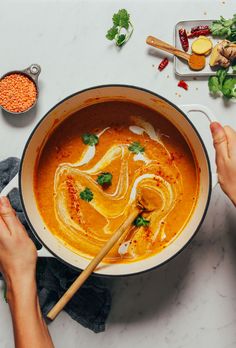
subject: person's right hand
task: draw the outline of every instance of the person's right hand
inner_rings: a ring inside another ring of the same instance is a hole
[[[231,127],[227,126],[223,127],[217,122],[212,122],[210,127],[212,134],[214,145],[216,152],[216,163],[217,167],[218,179],[220,185],[222,189],[225,193],[231,200],[236,207],[236,132]]]

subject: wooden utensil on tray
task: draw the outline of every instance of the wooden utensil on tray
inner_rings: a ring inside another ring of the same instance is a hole
[[[187,61],[189,66],[192,70],[201,70],[205,67],[206,61],[206,59],[204,55],[190,54],[178,49],[175,47],[159,39],[152,36],[148,36],[146,40],[146,43],[154,47],[172,54]]]

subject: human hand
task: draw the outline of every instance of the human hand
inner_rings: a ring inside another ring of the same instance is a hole
[[[34,280],[37,256],[36,248],[16,215],[7,197],[1,197],[0,200],[0,271],[3,275],[8,287],[11,288],[12,284],[25,282],[25,280],[30,281]]]
[[[7,298],[11,312],[14,332],[15,344],[15,348],[25,348],[29,347],[40,348],[53,348],[54,346],[41,313],[37,292],[35,277],[35,273],[37,256],[37,252],[35,247],[11,206],[9,200],[5,197],[0,197],[0,270],[3,274],[7,285]]]
[[[210,127],[212,134],[214,145],[216,152],[216,163],[217,167],[218,179],[220,185],[222,189],[225,193],[231,200],[236,207],[236,133],[231,127],[227,126],[223,127],[217,122],[212,122]]]

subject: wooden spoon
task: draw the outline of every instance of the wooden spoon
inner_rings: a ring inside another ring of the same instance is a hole
[[[146,40],[147,44],[165,51],[183,59],[187,61],[189,66],[192,70],[201,70],[205,67],[206,61],[206,59],[204,55],[190,54],[178,49],[175,47],[171,45],[152,36],[148,36]]]
[[[151,211],[159,208],[154,204],[149,202],[146,208],[146,202],[148,202],[150,197],[150,192],[144,188],[141,192],[138,193],[138,198],[137,203],[134,207],[132,212],[127,219],[118,229],[106,243],[99,252],[96,256],[88,265],[85,269],[78,277],[69,288],[56,304],[49,312],[46,316],[53,321],[55,318],[69,301],[95,269],[98,265],[108,253],[120,238],[130,226],[138,215],[140,214],[142,210],[146,210]]]

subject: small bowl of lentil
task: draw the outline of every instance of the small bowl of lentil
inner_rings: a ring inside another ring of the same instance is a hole
[[[0,105],[2,109],[9,113],[17,115],[22,114],[32,109],[36,105],[39,93],[38,88],[38,77],[41,71],[41,67],[37,64],[32,64],[27,68],[23,70],[11,71],[3,75],[0,79]]]

